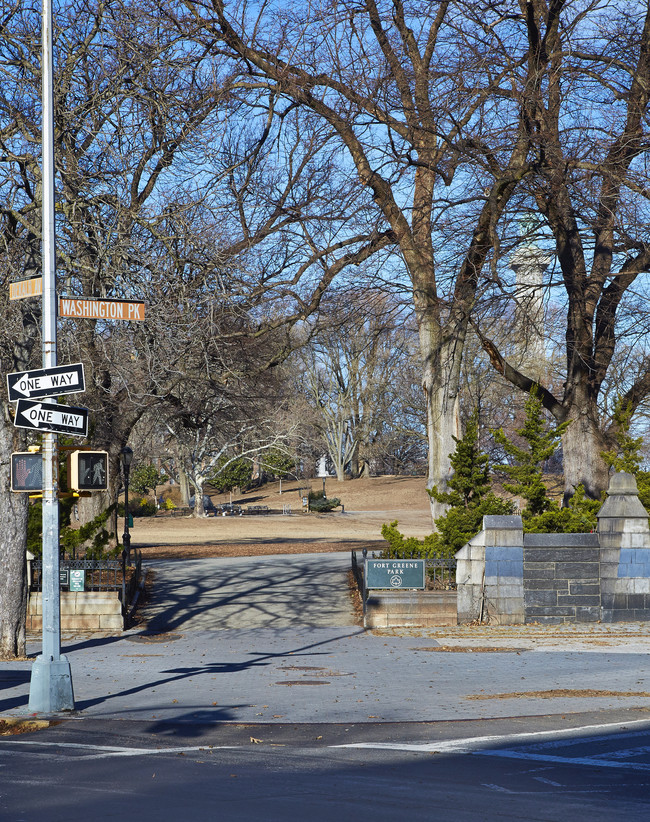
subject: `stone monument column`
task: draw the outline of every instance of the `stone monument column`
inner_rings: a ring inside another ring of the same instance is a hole
[[[526,244],[517,249],[510,257],[509,263],[516,276],[515,297],[516,304],[515,313],[515,332],[522,338],[518,342],[520,354],[515,363],[516,367],[522,370],[530,377],[537,380],[541,379],[546,361],[543,294],[543,274],[551,261],[551,256],[533,244]]]

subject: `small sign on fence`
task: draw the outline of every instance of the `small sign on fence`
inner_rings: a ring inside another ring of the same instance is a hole
[[[70,569],[69,590],[71,591],[83,592],[85,589],[85,570],[74,569]]]

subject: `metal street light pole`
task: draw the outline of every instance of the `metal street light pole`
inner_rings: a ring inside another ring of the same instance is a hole
[[[75,709],[70,665],[66,657],[60,654],[60,587],[57,434],[43,433],[43,452],[42,542],[43,548],[42,603],[43,634],[42,653],[33,663],[30,684],[29,707],[31,711],[48,713]],[[56,367],[57,363],[56,258],[54,168],[54,152],[52,0],[43,0],[42,35],[42,164],[43,194],[42,217],[42,355],[44,368]]]
[[[130,468],[133,456],[133,451],[129,446],[125,446],[121,451],[124,473],[125,495],[123,544],[126,562],[128,562],[130,555],[130,542],[129,519],[129,496],[128,498],[129,486]]]

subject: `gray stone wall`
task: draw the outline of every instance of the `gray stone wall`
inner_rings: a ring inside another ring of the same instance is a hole
[[[489,620],[492,624],[521,624],[524,620],[523,535],[521,518],[517,516],[494,516],[483,517],[483,531],[456,554],[457,563],[458,619],[460,624]]]
[[[598,534],[523,534],[521,517],[484,516],[483,530],[457,553],[458,619],[460,624],[481,621],[499,624],[585,622],[650,621],[650,531],[647,512],[638,499],[636,481],[632,475],[621,473],[612,476],[607,498],[598,516]]]
[[[525,622],[554,624],[598,621],[601,617],[600,552],[597,534],[526,534],[524,538],[523,557],[524,599]]]

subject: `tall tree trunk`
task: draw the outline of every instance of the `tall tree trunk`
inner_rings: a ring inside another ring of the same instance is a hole
[[[458,392],[460,368],[465,332],[461,327],[457,333],[447,334],[441,342],[441,330],[437,320],[424,314],[419,316],[419,329],[420,349],[423,365],[423,388],[425,392],[427,409],[428,465],[427,489],[435,487],[441,492],[446,491],[448,481],[452,474],[450,458],[456,447],[454,437],[460,437],[460,426]],[[430,503],[433,522],[445,513],[447,506],[431,498]]]
[[[606,489],[608,484],[608,469],[601,455],[607,446],[599,425],[597,410],[593,401],[583,397],[582,402],[574,402],[567,418],[571,421],[562,438],[565,487],[564,500],[566,504],[579,484],[583,484],[587,496],[599,500],[602,491]]]
[[[183,465],[182,465],[178,459],[178,472],[181,502],[182,506],[188,507],[191,494],[190,489],[190,485],[188,477]]]
[[[203,517],[205,514],[203,500],[203,480],[200,478],[193,478],[192,483],[195,490],[193,516],[196,517]]]
[[[25,494],[14,493],[10,492],[10,475],[11,455],[17,440],[16,430],[4,415],[0,421],[0,522],[2,526],[0,530],[0,658],[13,658],[25,656],[25,630],[27,595],[26,557],[27,517],[27,500]]]

